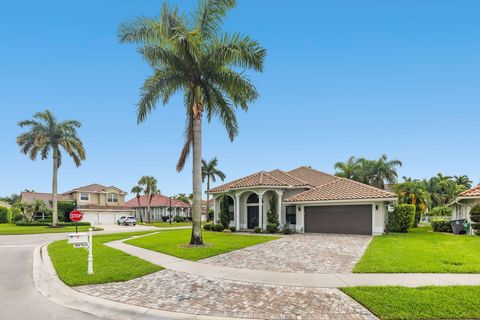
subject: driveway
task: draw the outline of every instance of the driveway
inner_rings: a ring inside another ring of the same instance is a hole
[[[211,265],[223,266],[242,269],[247,269],[282,272],[309,273],[350,273],[356,263],[364,253],[372,237],[371,236],[357,235],[315,234],[297,234],[283,237],[281,239],[201,260],[200,262]]]

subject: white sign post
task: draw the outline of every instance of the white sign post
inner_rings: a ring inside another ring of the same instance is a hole
[[[88,269],[87,274],[93,274],[93,255],[92,253],[93,245],[92,228],[89,228],[89,244],[88,249],[89,247],[88,262]]]

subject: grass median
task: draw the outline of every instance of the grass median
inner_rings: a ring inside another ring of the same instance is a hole
[[[12,223],[8,223],[4,224],[0,224],[0,235],[12,235],[33,234],[56,233],[68,233],[75,232],[75,226],[64,226],[60,227],[42,226],[18,226]],[[88,226],[79,226],[77,231],[86,232],[90,227]],[[98,228],[93,231],[99,231],[104,229]]]
[[[191,234],[191,230],[187,229],[185,230],[173,230],[160,232],[149,236],[126,241],[126,243],[154,251],[160,252],[180,258],[195,261],[232,251],[259,244],[277,239],[280,237],[274,236],[243,235],[235,233],[230,233],[203,231],[203,240],[206,246],[188,246]]]
[[[87,275],[87,263],[88,251],[81,248],[75,248],[65,240],[62,240],[51,243],[48,247],[48,251],[58,276],[65,283],[70,286],[74,286],[92,284],[125,281],[146,275],[163,269],[161,267],[153,264],[119,250],[108,247],[104,243],[150,233],[151,232],[133,232],[131,233],[122,233],[98,235],[93,237],[93,260],[94,275]]]

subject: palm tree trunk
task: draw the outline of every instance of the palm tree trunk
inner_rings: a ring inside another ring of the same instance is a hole
[[[150,209],[150,197],[152,196],[148,195],[148,198],[149,202],[147,206],[148,223],[149,224],[151,224],[151,220]]]
[[[192,216],[192,232],[190,244],[195,245],[203,245],[201,223],[201,197],[202,181],[201,160],[202,144],[201,146],[202,123],[201,112],[200,115],[195,117],[193,120],[193,172],[192,176],[193,192],[193,203],[192,207],[193,211]]]
[[[57,198],[57,189],[58,161],[58,151],[54,149],[53,154],[53,168],[52,189],[52,225],[55,226],[58,224],[58,219]]]
[[[137,197],[137,199],[139,211],[140,222],[143,223],[143,214],[140,204],[140,197]]]
[[[209,219],[209,195],[207,192],[207,197],[206,208],[207,222]],[[210,176],[207,176],[207,190],[211,189],[210,188]]]

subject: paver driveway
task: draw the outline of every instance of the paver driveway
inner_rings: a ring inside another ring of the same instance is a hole
[[[372,236],[354,235],[318,234],[298,234],[282,237],[281,239],[201,260],[200,262],[211,265],[226,266],[235,268],[283,272],[310,273],[350,273],[356,263],[363,254]]]
[[[76,287],[78,291],[91,295],[128,304],[169,311],[203,315],[256,319],[377,319],[368,310],[337,289],[325,288],[312,288],[265,285],[218,279],[214,280],[170,270],[164,270],[143,277],[124,282]]]

